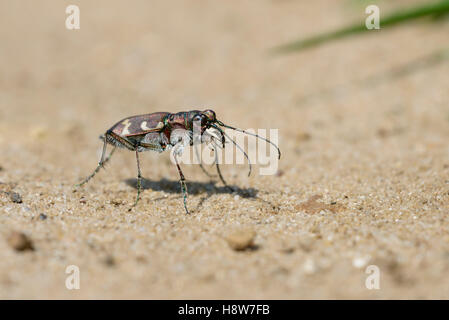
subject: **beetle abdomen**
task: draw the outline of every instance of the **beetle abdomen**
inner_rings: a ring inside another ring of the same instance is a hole
[[[168,140],[163,132],[152,132],[146,134],[139,144],[143,150],[138,150],[140,151],[144,151],[149,150],[153,151],[162,152],[166,149],[168,142]]]

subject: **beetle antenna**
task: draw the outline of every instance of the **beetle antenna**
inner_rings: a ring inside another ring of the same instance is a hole
[[[217,123],[221,126],[237,131],[241,132],[248,135],[255,136],[255,137],[263,140],[272,145],[277,149],[278,153],[278,159],[280,159],[281,155],[281,153],[279,147],[275,144],[269,140],[256,134],[248,132],[242,129],[237,128],[227,125],[222,122],[218,120],[217,119]]]
[[[242,152],[248,161],[249,168],[248,177],[251,175],[252,167],[252,166],[251,162],[246,152],[230,137],[223,131],[220,127],[212,125],[212,127],[216,128],[220,133],[222,137],[222,142],[224,146],[225,137],[226,137]]]

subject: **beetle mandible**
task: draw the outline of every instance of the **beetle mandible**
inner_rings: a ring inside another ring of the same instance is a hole
[[[211,144],[216,147],[225,147],[226,138],[234,144],[247,158],[249,165],[249,176],[251,172],[251,163],[245,151],[231,138],[225,133],[222,127],[227,128],[257,137],[273,145],[277,149],[279,160],[281,155],[279,147],[267,139],[253,133],[227,125],[216,118],[216,113],[209,109],[204,111],[195,110],[175,113],[159,112],[128,117],[116,123],[100,137],[103,141],[103,148],[100,160],[95,170],[80,183],[76,187],[82,186],[95,176],[98,171],[108,162],[117,147],[126,149],[135,152],[137,167],[137,195],[133,207],[138,204],[142,187],[141,180],[142,180],[139,157],[139,153],[148,150],[160,152],[172,148],[176,166],[179,174],[184,207],[188,215],[187,202],[187,188],[184,175],[178,161],[185,147],[203,143]],[[221,173],[215,151],[215,163],[218,175],[223,184],[232,190],[225,181]],[[194,124],[198,125],[200,136],[196,140],[193,134]],[[107,157],[105,157],[107,144],[113,145],[112,149]],[[219,138],[205,130],[213,129]],[[201,169],[207,173],[200,163]]]

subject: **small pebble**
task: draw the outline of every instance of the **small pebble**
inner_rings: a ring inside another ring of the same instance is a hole
[[[103,262],[105,265],[111,267],[115,265],[116,264],[115,260],[113,256],[108,254],[108,256],[107,254],[105,258],[104,256]]]
[[[7,240],[10,246],[17,251],[25,251],[30,250],[30,251],[34,250],[34,247],[32,242],[24,233],[15,231],[10,234]]]
[[[123,201],[121,200],[113,199],[112,201],[111,199],[111,204],[115,205],[113,206],[118,206],[123,205]]]
[[[21,195],[15,192],[8,192],[8,194],[12,202],[17,203],[22,203],[22,199]]]
[[[36,126],[32,128],[31,128],[29,132],[31,137],[34,139],[39,140],[44,138],[48,135],[49,131],[47,127],[41,126]]]
[[[366,266],[369,261],[369,257],[356,257],[352,260],[352,264],[354,267],[359,269],[364,267],[365,266]]]
[[[47,218],[48,217],[44,214],[42,212],[39,216],[39,219],[42,220],[46,220]]]
[[[310,140],[311,136],[309,133],[303,131],[299,131],[296,136],[297,140],[300,141],[306,141]]]
[[[309,258],[308,258],[303,265],[303,271],[307,274],[312,274],[316,272],[317,271],[317,267],[313,259]]]
[[[254,247],[254,239],[256,234],[254,230],[248,229],[243,229],[232,232],[226,238],[226,240],[229,245],[233,250],[240,251],[247,249],[255,248]]]
[[[275,176],[280,177],[284,175],[284,171],[282,170],[278,170],[275,175]]]

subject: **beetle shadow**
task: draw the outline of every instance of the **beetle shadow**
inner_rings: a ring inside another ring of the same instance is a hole
[[[199,211],[205,201],[215,194],[232,194],[237,195],[240,197],[262,202],[271,209],[279,212],[279,207],[271,202],[258,196],[259,191],[254,188],[241,188],[235,185],[221,186],[217,186],[217,181],[210,180],[209,182],[187,182],[188,194],[193,195],[206,194],[199,200],[195,211]],[[144,178],[142,178],[141,185],[143,190],[150,189],[154,191],[161,191],[173,194],[178,194],[182,197],[181,192],[182,193],[179,180],[170,180],[163,178],[157,181]],[[123,181],[129,186],[137,190],[137,178],[129,178]],[[166,197],[164,196],[151,200],[156,201],[166,199]]]
[[[188,194],[195,195],[206,194],[205,197],[201,198],[197,208],[198,210],[205,201],[214,194],[234,194],[244,198],[257,198],[258,190],[254,188],[241,188],[235,185],[229,186],[219,186],[216,181],[203,182],[187,181]],[[180,182],[176,180],[170,180],[163,178],[157,181],[144,178],[142,178],[141,185],[143,190],[150,189],[154,191],[161,191],[173,194],[181,194]],[[124,181],[127,185],[137,189],[137,178],[129,178]],[[164,198],[158,198],[153,200],[159,200]]]
[[[214,194],[234,194],[244,198],[257,198],[258,190],[254,188],[241,188],[235,185],[229,186],[218,186],[216,181],[212,180],[208,182],[191,182],[187,181],[188,194],[194,195],[205,194],[205,196],[200,199],[196,209],[199,210],[205,201]],[[161,191],[173,194],[181,194],[180,182],[176,180],[170,180],[163,178],[157,181],[144,178],[142,178],[141,185],[143,190],[150,189],[154,191]],[[125,183],[137,190],[137,178],[130,178],[125,180]],[[163,197],[152,200],[155,201],[163,199],[166,197]]]

